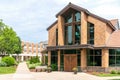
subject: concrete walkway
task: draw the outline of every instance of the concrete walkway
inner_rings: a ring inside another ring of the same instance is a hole
[[[75,75],[74,76],[73,72],[53,72],[49,73],[43,72],[40,72],[36,73],[31,73],[35,76],[36,76],[35,80],[106,80],[106,79],[99,77],[91,75],[85,73],[81,73],[81,72]]]
[[[27,67],[26,62],[22,62],[21,64],[20,62],[18,66],[15,74],[10,74],[0,75],[0,80],[109,80],[116,79],[120,79],[120,76],[112,77],[100,77],[84,73],[80,72],[76,75],[73,74],[73,72],[56,72],[58,71],[49,73],[45,72],[30,72],[28,68]]]
[[[34,78],[32,74],[30,72],[26,64],[26,62],[22,62],[21,64],[20,62],[17,68],[16,72],[13,76],[13,80],[34,80]]]

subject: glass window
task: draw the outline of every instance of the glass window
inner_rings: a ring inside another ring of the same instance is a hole
[[[57,63],[58,59],[58,56],[57,51],[51,51],[51,64],[57,64],[58,62]]]
[[[60,64],[60,70],[63,71],[64,71],[64,51],[62,49],[60,52],[60,62],[61,66]]]
[[[87,65],[90,66],[101,66],[101,50],[92,50],[88,49],[87,52],[87,56],[88,54],[87,59]]]
[[[64,27],[65,31],[65,39],[64,37],[65,41],[64,40],[65,44],[66,45],[71,45],[76,44],[80,44],[80,38],[81,40],[80,35],[80,17],[81,19],[80,15],[81,16],[80,12],[76,11],[73,11],[69,13],[69,16],[68,14],[64,16],[65,24],[65,29]]]
[[[72,45],[73,40],[72,37],[72,26],[66,26],[65,29],[65,43],[69,45]]]
[[[80,44],[80,25],[75,25],[75,44]]]
[[[111,66],[115,66],[115,56],[109,56],[109,65]]]
[[[120,66],[120,49],[109,49],[109,66]]]
[[[68,26],[67,29],[68,27],[68,34],[67,32],[68,38],[68,44],[71,45],[72,43],[72,26]]]
[[[70,14],[66,16],[65,19],[65,23],[71,23],[72,21],[72,14]]]
[[[87,25],[88,25],[87,34],[88,32],[87,37],[88,44],[94,44],[94,24],[88,22]]]
[[[116,55],[120,56],[120,49],[116,49]]]
[[[56,29],[56,45],[58,45],[58,29]]]
[[[81,18],[79,17],[81,17],[80,14],[81,16],[80,12],[76,12],[75,15],[75,21],[78,22],[79,22]]]

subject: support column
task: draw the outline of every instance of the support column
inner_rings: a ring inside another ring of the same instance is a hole
[[[43,62],[45,65],[45,54],[43,54]]]
[[[41,53],[41,59],[39,59],[43,62],[41,63],[44,64],[44,53]]]
[[[60,71],[60,49],[58,52],[58,71]]]
[[[87,65],[87,56],[86,49],[82,49],[84,50],[81,50],[81,69],[82,71],[86,69]]]
[[[109,50],[107,49],[102,49],[102,66],[103,68],[107,68],[109,65]]]
[[[21,61],[24,61],[24,56],[21,56]]]
[[[51,65],[51,51],[48,51],[48,66]]]
[[[81,35],[82,33],[81,38],[81,44],[87,44],[87,14],[86,16],[85,12],[81,12]]]

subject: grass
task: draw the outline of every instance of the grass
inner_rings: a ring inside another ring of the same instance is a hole
[[[106,73],[102,73],[98,74],[94,74],[97,76],[104,77],[111,77],[116,76],[120,76],[120,74],[116,74]]]
[[[120,76],[120,74],[116,73],[112,74],[113,73],[109,73],[99,72],[90,72],[89,74],[95,75],[101,77],[111,77],[116,76]]]
[[[16,69],[16,67],[12,66],[8,67],[0,67],[0,74],[6,74],[15,73]]]

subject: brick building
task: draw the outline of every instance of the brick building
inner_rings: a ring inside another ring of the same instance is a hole
[[[35,56],[39,56],[41,61],[42,54],[41,56],[40,48],[40,44],[39,43],[35,43],[22,41],[22,45],[21,43],[22,47],[22,52],[23,53],[19,54],[20,58],[21,61],[28,60],[30,57]]]
[[[79,6],[69,3],[68,5],[59,12],[56,15],[57,20],[51,25],[47,28],[48,32],[48,45],[47,49],[48,53],[48,65],[56,64],[58,68],[59,72],[61,70],[68,71],[72,71],[72,68],[77,67],[79,71],[93,71],[108,72],[113,69],[117,69],[118,70],[120,66],[120,35],[119,24],[117,19],[109,20],[103,18],[98,16]]]

